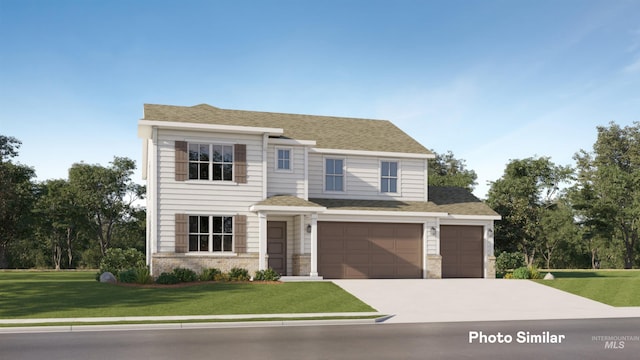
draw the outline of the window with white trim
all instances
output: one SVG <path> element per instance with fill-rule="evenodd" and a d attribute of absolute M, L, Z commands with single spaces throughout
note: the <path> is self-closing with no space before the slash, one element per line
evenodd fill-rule
<path fill-rule="evenodd" d="M 291 171 L 292 168 L 291 163 L 291 148 L 276 148 L 276 169 L 282 171 Z"/>
<path fill-rule="evenodd" d="M 344 191 L 344 159 L 325 158 L 325 191 L 336 191 L 340 192 Z"/>
<path fill-rule="evenodd" d="M 188 178 L 191 180 L 233 181 L 233 156 L 234 152 L 233 145 L 206 144 L 196 143 L 188 143 L 189 163 L 189 174 Z"/>
<path fill-rule="evenodd" d="M 189 216 L 189 252 L 203 252 L 224 253 L 233 252 L 233 217 L 229 216 Z"/>
<path fill-rule="evenodd" d="M 398 161 L 381 161 L 381 193 L 397 193 L 398 191 L 397 185 L 398 185 Z"/>

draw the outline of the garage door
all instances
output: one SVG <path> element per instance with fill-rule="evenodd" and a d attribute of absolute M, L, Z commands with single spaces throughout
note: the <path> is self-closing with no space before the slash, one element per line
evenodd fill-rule
<path fill-rule="evenodd" d="M 442 278 L 483 278 L 483 227 L 479 226 L 440 226 L 440 247 L 442 258 Z"/>
<path fill-rule="evenodd" d="M 318 222 L 318 273 L 325 278 L 422 278 L 422 224 L 361 223 L 329 222 Z"/>

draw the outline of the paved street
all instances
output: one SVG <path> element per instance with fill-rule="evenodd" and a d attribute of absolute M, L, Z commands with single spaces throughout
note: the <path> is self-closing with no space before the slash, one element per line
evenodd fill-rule
<path fill-rule="evenodd" d="M 636 357 L 640 349 L 640 319 L 621 319 L 568 320 L 534 321 L 371 325 L 300 326 L 213 329 L 117 331 L 19 334 L 0 334 L 0 358 L 13 360 L 68 359 L 235 359 L 424 359 L 433 358 L 466 359 L 543 359 L 548 358 L 567 359 L 571 358 L 590 359 L 631 359 Z M 519 343 L 519 334 L 531 339 L 533 334 L 546 341 L 555 337 L 560 343 L 541 343 L 533 344 Z M 503 340 L 511 335 L 511 343 L 480 344 L 479 341 L 496 341 L 499 334 Z M 614 343 L 605 343 L 604 336 L 618 336 Z M 469 344 L 470 331 L 480 337 Z"/>

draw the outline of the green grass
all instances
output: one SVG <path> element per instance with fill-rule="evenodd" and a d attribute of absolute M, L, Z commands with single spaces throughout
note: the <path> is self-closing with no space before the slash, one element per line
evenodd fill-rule
<path fill-rule="evenodd" d="M 96 282 L 93 272 L 10 272 L 0 272 L 0 318 L 10 319 L 25 318 L 121 317 L 126 316 L 216 315 L 237 314 L 317 313 L 332 312 L 371 312 L 376 311 L 331 282 L 308 282 L 273 284 L 247 283 L 215 283 L 201 284 L 180 288 L 146 288 L 124 287 Z"/>
<path fill-rule="evenodd" d="M 539 283 L 561 290 L 617 307 L 640 306 L 640 271 L 636 270 L 601 270 L 597 271 L 585 270 L 549 270 L 555 276 L 555 280 L 548 281 L 542 280 L 533 280 Z M 544 274 L 548 271 L 540 271 Z"/>

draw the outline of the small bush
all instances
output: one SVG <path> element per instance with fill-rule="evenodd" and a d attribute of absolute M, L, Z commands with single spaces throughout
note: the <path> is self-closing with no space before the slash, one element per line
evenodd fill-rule
<path fill-rule="evenodd" d="M 496 272 L 499 276 L 503 275 L 508 271 L 516 269 L 525 266 L 525 262 L 524 255 L 519 252 L 508 253 L 510 252 L 501 252 L 496 259 Z"/>
<path fill-rule="evenodd" d="M 145 266 L 146 267 L 142 267 L 134 269 L 135 275 L 135 283 L 142 284 L 148 284 L 153 283 L 153 278 L 150 274 L 150 272 L 149 268 Z"/>
<path fill-rule="evenodd" d="M 145 254 L 133 248 L 124 250 L 119 248 L 111 248 L 106 251 L 105 255 L 100 262 L 100 274 L 104 272 L 110 272 L 117 277 L 119 272 L 131 269 L 146 267 Z"/>
<path fill-rule="evenodd" d="M 192 270 L 191 269 L 183 268 L 174 268 L 173 273 L 177 279 L 181 282 L 193 282 L 197 280 L 198 278 L 197 274 Z"/>
<path fill-rule="evenodd" d="M 531 266 L 530 268 L 529 266 L 529 279 L 540 279 L 543 277 L 535 266 Z"/>
<path fill-rule="evenodd" d="M 221 272 L 214 275 L 214 280 L 216 281 L 225 282 L 230 281 L 230 278 L 228 273 L 223 273 Z"/>
<path fill-rule="evenodd" d="M 122 283 L 135 283 L 136 281 L 136 270 L 134 269 L 127 269 L 129 270 L 120 271 L 118 275 L 117 276 L 118 281 Z"/>
<path fill-rule="evenodd" d="M 510 273 L 506 273 L 503 278 L 506 279 L 513 279 L 513 273 L 509 272 Z"/>
<path fill-rule="evenodd" d="M 268 268 L 269 269 L 256 271 L 254 279 L 256 281 L 276 281 L 280 279 L 281 275 L 272 269 Z"/>
<path fill-rule="evenodd" d="M 211 281 L 215 280 L 216 275 L 220 274 L 221 272 L 219 269 L 215 268 L 206 268 L 200 273 L 199 278 L 200 281 Z"/>
<path fill-rule="evenodd" d="M 234 267 L 228 272 L 229 280 L 234 281 L 248 281 L 250 278 L 249 273 L 247 269 Z"/>
<path fill-rule="evenodd" d="M 519 267 L 513 271 L 513 278 L 516 279 L 529 279 L 530 277 L 530 272 L 528 267 Z"/>
<path fill-rule="evenodd" d="M 176 284 L 180 282 L 179 280 L 174 273 L 170 273 L 164 272 L 165 273 L 161 273 L 159 277 L 157 278 L 156 283 L 165 285 Z"/>

